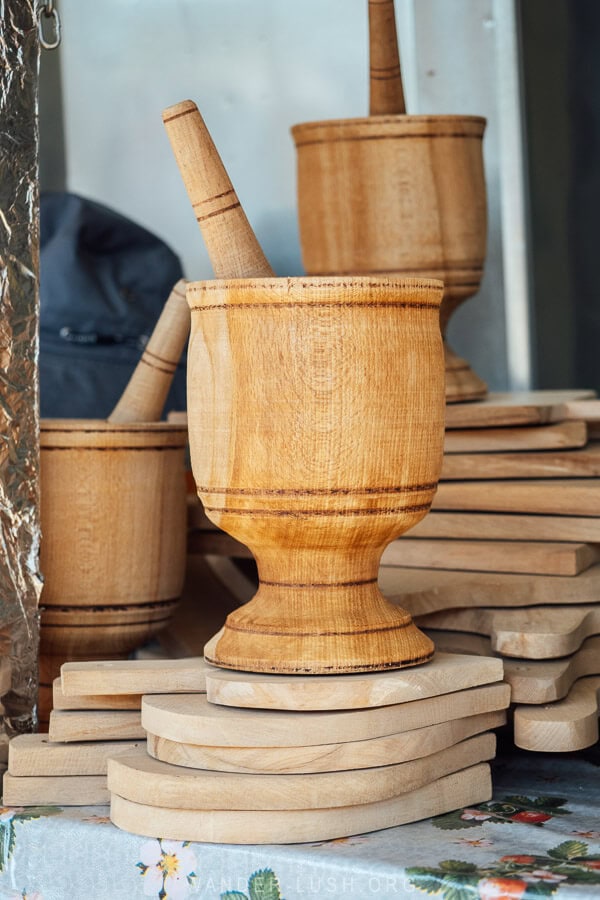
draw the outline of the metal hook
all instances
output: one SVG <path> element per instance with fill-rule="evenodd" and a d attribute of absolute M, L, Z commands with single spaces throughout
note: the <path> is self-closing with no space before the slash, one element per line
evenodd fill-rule
<path fill-rule="evenodd" d="M 44 49 L 49 50 L 55 49 L 59 46 L 61 39 L 61 25 L 58 12 L 54 4 L 54 0 L 44 0 L 38 6 L 36 11 L 38 23 L 38 32 L 40 44 Z M 44 33 L 43 19 L 52 19 L 52 25 L 50 33 L 47 39 Z"/>

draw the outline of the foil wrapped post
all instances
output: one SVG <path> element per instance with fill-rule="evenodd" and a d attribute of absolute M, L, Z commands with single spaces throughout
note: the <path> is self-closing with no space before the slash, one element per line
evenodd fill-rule
<path fill-rule="evenodd" d="M 38 502 L 39 498 L 38 328 L 39 310 L 38 276 L 39 272 L 38 100 L 39 42 L 35 5 L 31 0 L 3 0 L 0 24 L 0 518 L 0 656 L 10 655 L 12 671 L 12 689 L 0 699 L 3 710 L 0 731 L 0 743 L 15 733 L 33 729 L 36 720 L 37 668 L 39 633 L 38 609 L 41 581 L 38 567 L 40 534 Z"/>

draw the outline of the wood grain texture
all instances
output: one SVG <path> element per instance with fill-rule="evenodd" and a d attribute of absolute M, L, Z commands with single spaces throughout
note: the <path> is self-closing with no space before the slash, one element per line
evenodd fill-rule
<path fill-rule="evenodd" d="M 41 609 L 41 629 L 40 652 L 47 657 L 58 657 L 61 664 L 66 659 L 88 659 L 104 655 L 110 656 L 126 655 L 149 641 L 169 624 L 177 607 L 178 599 L 123 607 L 107 606 L 90 606 L 86 607 L 68 606 L 48 606 Z"/>
<path fill-rule="evenodd" d="M 108 417 L 108 421 L 115 423 L 152 422 L 160 420 L 176 369 L 188 339 L 190 327 L 190 314 L 185 295 L 186 280 L 182 279 L 174 285 L 139 361 L 120 399 Z"/>
<path fill-rule="evenodd" d="M 455 630 L 461 632 L 472 632 L 490 637 L 492 649 L 503 656 L 533 659 L 549 659 L 567 656 L 578 650 L 587 638 L 600 633 L 600 607 L 596 603 L 586 606 L 542 606 L 511 609 L 470 608 L 446 610 L 418 617 L 418 624 L 425 629 Z"/>
<path fill-rule="evenodd" d="M 564 450 L 584 447 L 588 439 L 588 427 L 585 421 L 567 421 L 548 425 L 490 428 L 453 429 L 446 431 L 444 449 L 445 454 L 462 453 L 468 454 L 477 453 L 504 453 L 531 450 Z"/>
<path fill-rule="evenodd" d="M 243 210 L 214 143 L 196 106 L 192 101 L 186 100 L 164 110 L 163 121 L 176 161 L 211 260 L 216 278 L 268 277 L 273 273 Z"/>
<path fill-rule="evenodd" d="M 127 710 L 141 709 L 141 694 L 126 694 L 86 695 L 82 694 L 68 696 L 63 692 L 61 678 L 59 677 L 54 680 L 52 690 L 52 708 L 59 710 Z"/>
<path fill-rule="evenodd" d="M 470 737 L 502 726 L 507 721 L 504 710 L 469 716 L 416 729 L 403 733 L 356 741 L 292 747 L 212 747 L 178 742 L 148 734 L 147 739 L 147 753 L 158 759 L 179 766 L 227 772 L 249 773 L 294 774 L 361 769 L 404 762 L 443 750 Z"/>
<path fill-rule="evenodd" d="M 520 540 L 551 541 L 600 542 L 600 519 L 586 516 L 560 516 L 508 513 L 449 512 L 435 511 L 430 513 L 409 532 L 409 537 L 501 540 L 512 541 L 517 534 Z"/>
<path fill-rule="evenodd" d="M 41 604 L 46 607 L 128 607 L 177 599 L 181 590 L 184 576 L 186 545 L 186 507 L 184 473 L 184 458 L 187 436 L 186 428 L 166 423 L 121 425 L 94 420 L 45 419 L 41 424 L 41 518 L 43 533 L 40 565 L 45 575 Z"/>
<path fill-rule="evenodd" d="M 596 636 L 586 640 L 581 648 L 568 657 L 546 661 L 523 659 L 504 659 L 504 679 L 511 687 L 511 699 L 512 703 L 540 705 L 553 702 L 566 696 L 577 679 L 591 675 L 600 674 L 600 637 Z M 491 656 L 494 652 L 489 638 L 480 635 L 450 631 L 446 632 L 427 629 L 428 634 L 440 650 L 451 653 L 471 653 L 477 656 Z"/>
<path fill-rule="evenodd" d="M 297 151 L 297 183 L 299 226 L 304 269 L 310 274 L 332 275 L 386 273 L 441 278 L 444 283 L 444 298 L 441 309 L 442 334 L 455 308 L 478 290 L 486 251 L 486 196 L 482 151 L 485 120 L 476 116 L 386 115 L 303 123 L 291 128 Z M 446 397 L 449 402 L 486 396 L 486 384 L 446 345 Z"/>
<path fill-rule="evenodd" d="M 565 699 L 543 706 L 517 706 L 513 712 L 515 745 L 524 749 L 543 752 L 571 752 L 591 746 L 597 742 L 599 737 L 598 725 L 600 680 L 600 676 L 589 676 L 576 681 Z"/>
<path fill-rule="evenodd" d="M 456 511 L 501 512 L 600 517 L 600 479 L 594 478 L 579 479 L 567 478 L 556 479 L 442 482 L 432 504 L 436 510 Z"/>
<path fill-rule="evenodd" d="M 402 538 L 389 544 L 382 557 L 382 564 L 386 566 L 402 566 L 417 568 L 571 576 L 576 575 L 600 561 L 600 545 L 566 542 L 507 541 L 423 539 Z"/>
<path fill-rule="evenodd" d="M 50 713 L 49 722 L 48 737 L 51 742 L 108 741 L 117 740 L 136 740 L 145 739 L 145 732 L 141 725 L 141 716 L 139 711 L 70 711 L 54 710 Z"/>
<path fill-rule="evenodd" d="M 156 760 L 143 750 L 109 760 L 107 784 L 111 792 L 134 802 L 176 809 L 206 810 L 295 810 L 318 809 L 360 805 L 385 800 L 417 789 L 441 777 L 491 759 L 495 756 L 496 740 L 494 735 L 484 734 L 469 739 L 444 750 L 411 761 L 360 770 L 298 774 L 241 774 L 184 768 Z M 349 779 L 353 790 L 348 790 Z"/>
<path fill-rule="evenodd" d="M 396 600 L 416 617 L 441 610 L 475 607 L 514 607 L 596 603 L 600 587 L 600 566 L 598 564 L 576 576 L 570 577 L 493 573 L 458 572 L 445 570 L 381 567 L 379 578 L 382 589 L 392 601 Z"/>
<path fill-rule="evenodd" d="M 455 809 L 489 800 L 492 793 L 489 764 L 482 764 L 441 778 L 418 790 L 376 803 L 320 810 L 288 811 L 171 810 L 150 805 L 133 803 L 113 794 L 111 798 L 111 821 L 122 829 L 146 836 L 182 840 L 243 844 L 304 842 L 327 840 L 404 824 Z"/>
<path fill-rule="evenodd" d="M 496 682 L 502 679 L 502 664 L 500 660 L 481 660 L 450 654 L 438 653 L 428 665 L 414 669 L 338 676 L 293 676 L 244 673 L 209 667 L 206 673 L 207 701 L 227 706 L 285 710 L 316 710 L 361 709 L 403 703 Z"/>
<path fill-rule="evenodd" d="M 501 453 L 477 453 L 445 455 L 442 470 L 442 480 L 470 480 L 530 478 L 569 478 L 578 477 L 587 478 L 600 476 L 600 444 L 595 442 L 582 449 L 553 451 Z"/>
<path fill-rule="evenodd" d="M 65 663 L 61 670 L 62 691 L 65 697 L 90 694 L 101 695 L 137 695 L 152 693 L 205 692 L 205 682 L 206 666 L 202 658 L 198 657 L 190 659 L 125 660 Z"/>
<path fill-rule="evenodd" d="M 369 115 L 394 115 L 406 113 L 398 45 L 394 0 L 369 0 L 368 6 L 369 28 Z"/>
<path fill-rule="evenodd" d="M 62 743 L 50 742 L 48 734 L 34 734 L 18 735 L 10 741 L 8 755 L 8 772 L 14 776 L 50 776 L 107 775 L 107 761 L 109 757 L 132 752 L 140 748 L 145 750 L 145 741 L 93 741 L 74 743 Z"/>
<path fill-rule="evenodd" d="M 580 390 L 505 392 L 490 393 L 481 403 L 473 404 L 468 403 L 454 404 L 447 409 L 446 425 L 448 429 L 494 428 L 502 426 L 540 425 L 559 422 L 572 418 L 587 421 L 598 417 L 598 408 L 596 403 L 592 402 L 596 395 L 594 390 Z M 582 399 L 587 402 L 579 403 Z"/>
<path fill-rule="evenodd" d="M 400 668 L 429 660 L 434 648 L 417 633 L 409 618 L 384 600 L 375 581 L 382 547 L 425 515 L 434 492 L 442 458 L 444 406 L 443 363 L 438 314 L 442 285 L 436 281 L 369 277 L 234 280 L 189 284 L 188 297 L 192 310 L 192 334 L 188 359 L 189 429 L 192 467 L 205 512 L 214 523 L 250 547 L 257 561 L 261 586 L 251 602 L 229 614 L 223 634 L 208 661 L 227 668 L 256 671 L 320 674 Z"/>
<path fill-rule="evenodd" d="M 148 733 L 174 741 L 205 746 L 238 747 L 242 741 L 244 747 L 283 747 L 296 746 L 300 737 L 304 745 L 345 742 L 404 732 L 434 724 L 506 708 L 509 701 L 509 687 L 499 683 L 411 702 L 362 710 L 327 712 L 286 712 L 267 710 L 238 709 L 211 704 L 201 695 L 161 695 L 145 696 L 142 701 L 142 724 Z"/>
<path fill-rule="evenodd" d="M 106 785 L 106 776 L 32 776 L 16 777 L 6 772 L 3 777 L 3 803 L 7 806 L 41 806 L 45 805 L 74 806 L 103 805 L 110 802 L 110 795 Z"/>

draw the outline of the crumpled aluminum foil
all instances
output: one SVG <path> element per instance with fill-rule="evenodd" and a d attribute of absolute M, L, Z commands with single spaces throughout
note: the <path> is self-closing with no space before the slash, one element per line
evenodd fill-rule
<path fill-rule="evenodd" d="M 32 730 L 36 720 L 38 642 L 39 638 L 38 602 L 42 584 L 38 566 L 40 535 L 38 503 L 39 495 L 38 330 L 39 308 L 38 276 L 39 272 L 38 102 L 39 45 L 35 8 L 32 0 L 3 0 L 0 22 L 0 543 L 0 656 L 9 656 L 12 670 L 12 688 L 0 698 L 4 713 L 0 718 L 0 748 L 15 733 Z"/>

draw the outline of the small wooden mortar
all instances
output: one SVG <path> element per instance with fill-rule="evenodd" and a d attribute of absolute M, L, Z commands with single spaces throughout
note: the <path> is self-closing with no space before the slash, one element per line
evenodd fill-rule
<path fill-rule="evenodd" d="M 366 277 L 345 278 L 249 278 L 191 283 L 187 293 L 193 319 L 188 358 L 188 423 L 193 472 L 206 513 L 213 522 L 250 547 L 257 562 L 261 586 L 252 601 L 229 615 L 221 638 L 205 650 L 210 663 L 248 671 L 328 673 L 380 670 L 424 663 L 433 654 L 433 645 L 414 625 L 409 614 L 385 600 L 376 584 L 380 557 L 385 546 L 425 516 L 434 495 L 442 461 L 444 422 L 443 354 L 438 319 L 443 285 L 436 281 Z"/>
<path fill-rule="evenodd" d="M 383 274 L 443 279 L 445 290 L 441 310 L 441 326 L 444 338 L 449 318 L 459 304 L 478 291 L 486 252 L 486 195 L 482 150 L 485 119 L 475 116 L 443 115 L 406 115 L 396 33 L 393 0 L 370 0 L 370 117 L 303 123 L 291 128 L 297 151 L 298 214 L 304 267 L 310 275 Z M 446 399 L 450 402 L 481 398 L 488 392 L 485 383 L 446 345 Z"/>
<path fill-rule="evenodd" d="M 40 566 L 45 580 L 41 599 L 40 718 L 44 721 L 51 706 L 51 685 L 65 660 L 120 657 L 142 645 L 167 625 L 183 588 L 186 554 L 185 450 L 187 445 L 187 427 L 159 421 L 175 369 L 188 338 L 190 319 L 183 280 L 175 285 L 127 387 L 108 420 L 44 419 L 40 428 L 42 536 Z"/>

